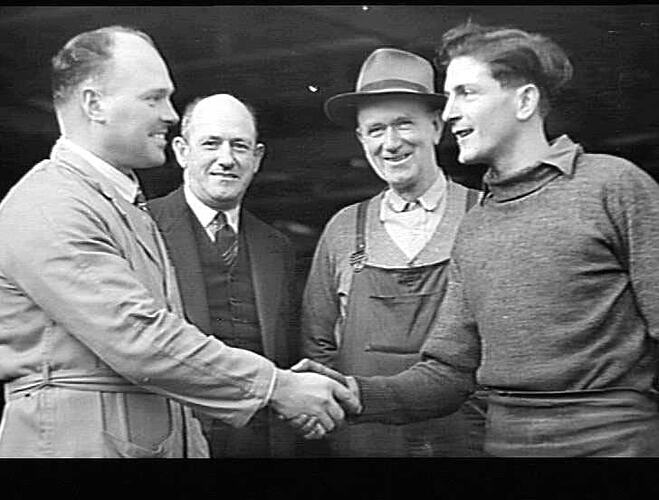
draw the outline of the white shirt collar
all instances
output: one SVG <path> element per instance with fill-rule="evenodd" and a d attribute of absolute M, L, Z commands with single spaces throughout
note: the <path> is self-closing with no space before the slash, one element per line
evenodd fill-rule
<path fill-rule="evenodd" d="M 441 168 L 435 182 L 417 200 L 420 206 L 427 211 L 435 211 L 439 205 L 446 192 L 447 181 Z M 382 211 L 388 209 L 398 212 L 402 212 L 404 207 L 408 202 L 402 198 L 392 189 L 388 189 L 385 193 L 382 200 L 381 215 L 382 220 Z"/>
<path fill-rule="evenodd" d="M 204 204 L 192 191 L 186 183 L 184 183 L 183 188 L 185 199 L 188 205 L 202 226 L 206 229 L 215 217 L 218 211 Z M 226 215 L 228 224 L 238 233 L 239 223 L 240 205 L 236 206 L 236 207 L 223 211 Z"/>
<path fill-rule="evenodd" d="M 132 178 L 126 175 L 113 166 L 86 149 L 67 138 L 62 136 L 57 141 L 81 157 L 86 161 L 97 171 L 110 182 L 120 196 L 130 203 L 134 203 L 138 191 L 139 185 L 137 178 L 131 170 Z"/>

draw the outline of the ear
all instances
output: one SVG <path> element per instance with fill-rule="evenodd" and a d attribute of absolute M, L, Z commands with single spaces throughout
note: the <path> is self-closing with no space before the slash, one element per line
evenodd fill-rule
<path fill-rule="evenodd" d="M 517 105 L 516 118 L 522 121 L 526 121 L 534 115 L 539 106 L 540 96 L 540 92 L 537 86 L 533 83 L 529 83 L 516 89 Z"/>
<path fill-rule="evenodd" d="M 255 166 L 254 171 L 255 173 L 259 170 L 266 151 L 265 145 L 262 143 L 257 143 L 254 149 L 255 162 Z"/>
<path fill-rule="evenodd" d="M 433 142 L 435 146 L 439 145 L 441 138 L 444 126 L 444 122 L 441 118 L 441 111 L 435 110 L 432 114 L 432 123 L 435 130 L 435 134 L 433 138 Z"/>
<path fill-rule="evenodd" d="M 366 150 L 366 146 L 364 137 L 362 133 L 359 128 L 358 126 L 355 130 L 355 135 L 364 150 Z"/>
<path fill-rule="evenodd" d="M 177 136 L 173 138 L 173 139 L 171 144 L 178 164 L 183 169 L 187 168 L 187 155 L 189 151 L 189 147 L 185 139 L 181 136 Z"/>
<path fill-rule="evenodd" d="M 105 108 L 102 94 L 98 89 L 91 87 L 85 87 L 81 89 L 80 98 L 80 102 L 83 112 L 88 118 L 91 121 L 102 123 L 106 123 L 105 112 Z"/>

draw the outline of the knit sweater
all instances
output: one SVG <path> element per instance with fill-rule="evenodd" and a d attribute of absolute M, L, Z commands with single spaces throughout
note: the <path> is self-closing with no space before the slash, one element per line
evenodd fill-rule
<path fill-rule="evenodd" d="M 657 366 L 656 340 L 659 332 L 659 186 L 646 173 L 628 161 L 608 155 L 586 153 L 565 135 L 554 142 L 547 158 L 507 178 L 496 178 L 490 170 L 484 179 L 490 193 L 465 217 L 456 238 L 449 270 L 450 281 L 443 306 L 422 349 L 422 362 L 393 377 L 357 378 L 364 410 L 358 420 L 400 423 L 452 413 L 478 384 L 502 390 L 563 391 L 624 387 L 647 391 L 651 389 Z"/>

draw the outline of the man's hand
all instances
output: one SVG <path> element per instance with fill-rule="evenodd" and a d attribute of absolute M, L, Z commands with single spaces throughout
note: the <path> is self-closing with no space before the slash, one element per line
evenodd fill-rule
<path fill-rule="evenodd" d="M 281 417 L 292 424 L 303 417 L 308 429 L 313 427 L 311 431 L 305 432 L 305 437 L 310 434 L 309 439 L 318 439 L 342 423 L 345 415 L 344 409 L 349 412 L 353 413 L 358 411 L 360 407 L 359 401 L 350 390 L 333 380 L 315 373 L 297 373 L 290 371 L 278 369 L 277 377 L 270 403 L 272 407 Z M 313 419 L 310 424 L 309 418 Z"/>
<path fill-rule="evenodd" d="M 289 369 L 295 372 L 314 372 L 323 375 L 339 382 L 350 390 L 358 401 L 360 400 L 359 388 L 354 378 L 355 377 L 346 376 L 337 371 L 330 368 L 320 363 L 307 358 L 304 358 Z M 362 408 L 360 403 L 355 411 L 351 411 L 350 408 L 344 408 L 350 413 L 355 414 L 359 414 Z"/>
<path fill-rule="evenodd" d="M 305 358 L 292 367 L 290 371 L 299 372 L 314 372 L 323 375 L 339 382 L 350 390 L 359 403 L 359 389 L 354 377 L 347 377 L 340 373 L 318 362 Z M 315 417 L 304 414 L 300 415 L 288 420 L 289 424 L 299 433 L 303 435 L 305 439 L 318 439 L 324 436 L 324 432 L 318 427 L 318 421 Z M 355 409 L 345 408 L 346 411 L 353 414 L 359 414 L 362 409 L 360 402 Z"/>

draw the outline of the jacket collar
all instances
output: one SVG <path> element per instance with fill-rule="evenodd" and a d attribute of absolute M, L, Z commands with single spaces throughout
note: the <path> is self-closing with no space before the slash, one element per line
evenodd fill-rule
<path fill-rule="evenodd" d="M 105 161 L 88 150 L 69 139 L 62 136 L 58 140 L 52 150 L 60 152 L 67 151 L 77 156 L 84 161 L 87 165 L 93 167 L 102 177 L 106 179 L 109 183 L 120 196 L 130 203 L 134 203 L 139 187 L 139 183 L 134 173 L 130 170 L 130 175 L 126 175 Z"/>
<path fill-rule="evenodd" d="M 86 183 L 112 204 L 124 222 L 135 235 L 139 243 L 154 262 L 163 270 L 162 250 L 157 241 L 158 235 L 153 233 L 155 226 L 149 215 L 135 207 L 132 202 L 119 195 L 118 191 L 112 181 L 100 173 L 97 168 L 91 165 L 88 160 L 67 146 L 66 142 L 57 141 L 51 151 L 51 160 L 77 175 Z"/>
<path fill-rule="evenodd" d="M 132 203 L 132 200 L 127 200 L 125 196 L 121 196 L 115 184 L 107 176 L 100 173 L 98 168 L 92 165 L 85 156 L 79 154 L 76 150 L 69 147 L 70 141 L 57 140 L 52 149 L 50 156 L 52 160 L 62 164 L 68 169 L 73 171 L 83 178 L 90 185 L 104 196 L 115 203 L 119 199 Z"/>

